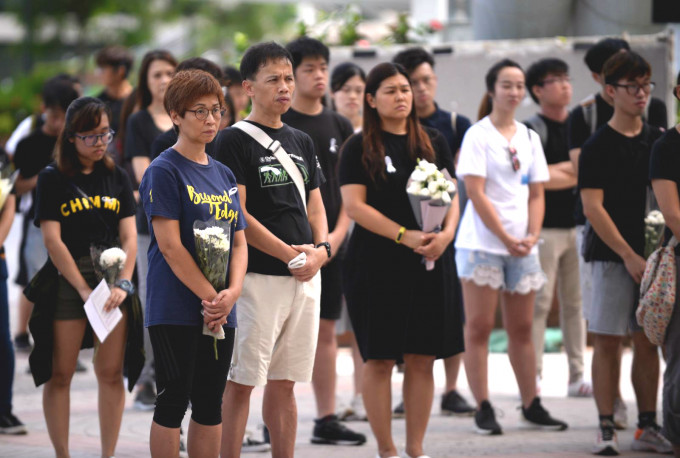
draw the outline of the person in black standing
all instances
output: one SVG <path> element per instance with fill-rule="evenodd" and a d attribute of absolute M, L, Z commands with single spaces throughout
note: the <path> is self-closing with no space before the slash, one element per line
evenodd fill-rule
<path fill-rule="evenodd" d="M 282 116 L 282 121 L 292 127 L 307 133 L 314 142 L 315 152 L 327 181 L 320 186 L 328 223 L 328 241 L 332 247 L 331 257 L 321 270 L 321 305 L 319 330 L 312 381 L 317 405 L 317 415 L 311 441 L 318 444 L 361 445 L 367 440 L 364 435 L 352 431 L 340 423 L 335 411 L 336 369 L 337 346 L 335 332 L 335 322 L 340 318 L 342 309 L 342 287 L 341 270 L 343 243 L 346 237 L 350 221 L 343 209 L 337 172 L 337 167 L 340 147 L 353 132 L 351 122 L 322 104 L 327 89 L 329 50 L 324 44 L 314 38 L 302 37 L 285 46 L 291 54 L 296 86 L 290 109 Z"/>

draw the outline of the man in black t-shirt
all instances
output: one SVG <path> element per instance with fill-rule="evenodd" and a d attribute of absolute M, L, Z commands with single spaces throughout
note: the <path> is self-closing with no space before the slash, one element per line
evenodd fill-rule
<path fill-rule="evenodd" d="M 252 100 L 252 111 L 241 130 L 239 124 L 219 132 L 214 156 L 229 167 L 236 177 L 243 215 L 247 221 L 248 269 L 237 306 L 238 331 L 223 406 L 222 456 L 238 458 L 248 416 L 249 397 L 255 385 L 265 385 L 263 418 L 270 433 L 273 456 L 293 456 L 297 424 L 297 409 L 293 391 L 295 383 L 311 381 L 319 323 L 320 269 L 330 256 L 327 219 L 319 186 L 325 181 L 309 135 L 283 124 L 280 116 L 289 109 L 295 85 L 291 57 L 287 50 L 276 43 L 270 42 L 251 46 L 240 61 L 244 88 Z M 264 147 L 245 130 L 253 130 L 278 141 L 282 147 L 272 150 Z"/>
<path fill-rule="evenodd" d="M 31 200 L 31 205 L 24 217 L 30 221 L 34 218 L 35 210 L 35 197 L 38 175 L 41 170 L 52 162 L 57 137 L 64 126 L 66 110 L 72 101 L 78 98 L 79 94 L 73 81 L 62 76 L 57 76 L 45 82 L 42 93 L 42 106 L 44 114 L 44 123 L 25 138 L 18 143 L 13 159 L 15 167 L 19 172 L 15 185 L 17 196 L 25 196 Z M 23 249 L 21 254 L 26 262 L 27 278 L 29 282 L 47 260 L 47 251 L 44 245 L 40 229 L 28 223 L 25 227 L 25 241 L 22 245 Z M 28 333 L 28 321 L 34 306 L 22 293 L 20 297 L 19 316 L 15 339 L 17 348 L 24 350 L 30 349 Z"/>
<path fill-rule="evenodd" d="M 583 317 L 579 278 L 579 263 L 575 224 L 573 214 L 577 181 L 569 156 L 566 127 L 569 112 L 567 108 L 571 101 L 572 91 L 567 63 L 559 59 L 547 58 L 534 63 L 527 69 L 526 82 L 529 94 L 540 107 L 540 111 L 524 123 L 539 134 L 550 173 L 550 179 L 545 185 L 545 215 L 540 236 L 544 243 L 538 247 L 541 266 L 547 277 L 548 281 L 536 297 L 532 330 L 532 338 L 536 354 L 537 374 L 541 377 L 546 324 L 553 300 L 553 294 L 557 284 L 560 310 L 560 323 L 569 367 L 568 396 L 581 397 L 592 395 L 592 387 L 584 378 L 584 352 L 586 340 L 585 325 Z"/>
<path fill-rule="evenodd" d="M 354 432 L 340 424 L 335 412 L 336 366 L 337 346 L 335 332 L 335 323 L 341 316 L 342 300 L 341 260 L 337 255 L 342 248 L 351 221 L 343 209 L 337 171 L 338 159 L 340 147 L 353 132 L 352 124 L 347 119 L 321 104 L 328 85 L 328 68 L 329 50 L 324 44 L 314 38 L 302 37 L 285 46 L 291 54 L 296 86 L 291 107 L 282 117 L 283 122 L 310 135 L 314 143 L 315 151 L 326 180 L 320 187 L 328 223 L 328 241 L 331 247 L 331 257 L 321 270 L 321 294 L 319 330 L 312 382 L 317 405 L 317 415 L 311 441 L 318 444 L 346 445 L 361 444 L 365 442 L 365 436 Z"/>
<path fill-rule="evenodd" d="M 614 421 L 614 408 L 619 379 L 623 338 L 630 333 L 633 341 L 632 380 L 638 407 L 638 426 L 632 446 L 634 450 L 669 453 L 672 446 L 660 433 L 656 420 L 656 401 L 659 377 L 659 351 L 647 338 L 634 319 L 639 295 L 639 284 L 645 268 L 645 222 L 651 145 L 661 134 L 659 129 L 644 122 L 642 118 L 652 87 L 650 65 L 635 52 L 614 54 L 604 65 L 603 74 L 607 96 L 614 102 L 614 113 L 611 120 L 586 141 L 580 154 L 578 183 L 586 216 L 592 227 L 585 235 L 584 258 L 591 263 L 593 288 L 590 307 L 585 314 L 594 344 L 592 367 L 595 400 L 599 415 L 599 428 L 594 453 L 605 455 L 619 454 Z"/>

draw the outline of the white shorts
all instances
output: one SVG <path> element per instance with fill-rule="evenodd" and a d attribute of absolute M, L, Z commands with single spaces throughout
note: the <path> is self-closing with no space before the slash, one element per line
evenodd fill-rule
<path fill-rule="evenodd" d="M 288 380 L 296 382 L 311 382 L 318 335 L 320 308 L 321 277 L 319 272 L 310 282 L 300 282 L 291 276 L 276 276 L 251 273 L 247 273 L 244 280 L 242 291 L 237 303 L 237 328 L 229 380 L 243 385 L 254 386 L 266 385 L 267 380 Z"/>

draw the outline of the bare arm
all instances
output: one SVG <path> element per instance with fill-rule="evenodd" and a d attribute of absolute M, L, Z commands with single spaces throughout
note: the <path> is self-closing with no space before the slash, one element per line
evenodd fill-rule
<path fill-rule="evenodd" d="M 331 246 L 332 253 L 331 256 L 331 260 L 335 257 L 342 245 L 342 244 L 346 237 L 351 223 L 351 220 L 344 209 L 344 206 L 341 206 L 334 230 L 328 234 L 328 240 Z"/>
<path fill-rule="evenodd" d="M 0 215 L 0 247 L 4 244 L 9 233 L 11 229 L 15 214 L 16 203 L 16 199 L 15 195 L 11 194 L 7 197 L 4 206 Z"/>
<path fill-rule="evenodd" d="M 528 236 L 524 239 L 525 244 L 530 243 L 529 249 L 535 244 L 538 239 L 538 235 L 542 227 L 545 211 L 545 199 L 543 186 L 542 182 L 529 184 L 528 217 Z"/>
<path fill-rule="evenodd" d="M 603 205 L 604 194 L 603 189 L 587 188 L 581 190 L 581 196 L 583 203 L 585 216 L 590 222 L 598 237 L 623 260 L 626 268 L 635 281 L 639 283 L 645 268 L 645 260 L 634 251 L 621 235 L 615 224 L 606 210 Z"/>
<path fill-rule="evenodd" d="M 579 159 L 581 151 L 581 148 L 574 148 L 569 151 L 569 155 L 575 176 L 578 177 L 578 167 Z"/>
<path fill-rule="evenodd" d="M 126 254 L 126 261 L 121 271 L 118 276 L 118 279 L 122 279 L 131 280 L 135 264 L 137 251 L 137 237 L 135 217 L 131 216 L 120 220 L 118 227 L 121 243 L 121 247 Z M 104 307 L 107 311 L 119 306 L 127 297 L 127 293 L 119 287 L 111 288 L 111 293 Z"/>
<path fill-rule="evenodd" d="M 89 296 L 92 290 L 89 286 L 80 272 L 73 258 L 61 238 L 61 222 L 50 220 L 41 220 L 40 223 L 44 243 L 50 258 L 57 269 L 69 283 L 79 294 L 84 303 Z"/>
<path fill-rule="evenodd" d="M 141 183 L 144 174 L 146 170 L 150 164 L 150 158 L 145 156 L 137 156 L 133 157 L 131 162 L 135 177 L 137 183 Z"/>
<path fill-rule="evenodd" d="M 307 204 L 308 220 L 312 231 L 313 239 L 315 245 L 328 240 L 328 230 L 327 219 L 319 187 L 310 191 L 309 198 Z M 291 272 L 299 281 L 308 281 L 312 279 L 323 265 L 328 259 L 327 252 L 324 247 L 316 248 L 312 246 L 291 245 L 297 252 L 304 252 L 308 255 L 305 265 L 298 269 L 291 270 Z"/>
<path fill-rule="evenodd" d="M 571 161 L 565 161 L 559 163 L 548 165 L 550 180 L 545 185 L 545 190 L 561 190 L 573 188 L 577 185 L 577 178 L 573 168 L 573 165 Z"/>
<path fill-rule="evenodd" d="M 666 226 L 671 230 L 676 239 L 680 240 L 680 199 L 678 196 L 678 188 L 674 181 L 663 179 L 653 179 L 652 186 L 661 211 L 663 214 Z"/>

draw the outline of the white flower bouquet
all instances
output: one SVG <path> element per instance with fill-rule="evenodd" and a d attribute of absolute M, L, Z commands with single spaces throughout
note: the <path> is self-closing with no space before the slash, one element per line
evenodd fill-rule
<path fill-rule="evenodd" d="M 645 218 L 645 240 L 644 257 L 647 258 L 660 246 L 662 240 L 665 227 L 665 220 L 663 214 L 658 210 L 651 210 Z"/>
<path fill-rule="evenodd" d="M 93 244 L 90 248 L 90 253 L 97 278 L 101 279 L 105 279 L 109 287 L 112 287 L 115 283 L 126 262 L 126 254 L 120 247 L 114 247 L 103 249 L 99 246 Z"/>
<path fill-rule="evenodd" d="M 230 224 L 225 221 L 218 221 L 214 219 L 208 222 L 200 221 L 195 221 L 193 227 L 195 245 L 198 262 L 199 267 L 206 278 L 217 291 L 224 289 L 226 284 L 229 260 L 231 229 Z M 215 341 L 215 358 L 218 359 L 216 340 L 220 340 L 225 338 L 225 334 L 222 327 L 213 333 L 204 322 L 203 327 L 203 334 L 214 337 Z"/>
<path fill-rule="evenodd" d="M 442 223 L 451 205 L 452 199 L 456 192 L 456 187 L 451 176 L 446 169 L 439 170 L 436 165 L 420 158 L 408 181 L 406 190 L 415 218 L 423 232 L 437 232 L 441 230 Z M 426 269 L 431 271 L 434 267 L 434 262 L 426 261 Z"/>
<path fill-rule="evenodd" d="M 0 212 L 4 207 L 5 203 L 13 188 L 15 182 L 18 175 L 19 171 L 13 171 L 13 165 L 9 164 L 4 166 L 0 172 Z"/>

